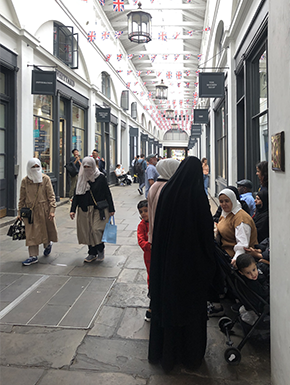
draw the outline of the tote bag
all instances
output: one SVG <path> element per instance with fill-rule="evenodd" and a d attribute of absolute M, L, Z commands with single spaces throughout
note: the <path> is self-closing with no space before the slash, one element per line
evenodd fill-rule
<path fill-rule="evenodd" d="M 112 217 L 110 217 L 108 222 L 106 224 L 102 239 L 102 242 L 111 243 L 116 244 L 117 236 L 117 227 L 115 224 L 115 219 L 113 215 Z M 112 223 L 111 224 L 111 219 L 114 222 Z"/>

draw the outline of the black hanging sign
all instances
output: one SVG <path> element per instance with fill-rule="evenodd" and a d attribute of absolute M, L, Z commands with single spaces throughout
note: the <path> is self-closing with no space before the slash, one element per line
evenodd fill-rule
<path fill-rule="evenodd" d="M 224 97 L 224 73 L 222 72 L 214 72 L 212 73 L 199 73 L 199 97 L 211 98 Z"/>
<path fill-rule="evenodd" d="M 97 122 L 101 122 L 106 123 L 110 122 L 110 118 L 111 112 L 110 114 L 111 109 L 109 108 L 96 108 L 96 118 Z"/>
<path fill-rule="evenodd" d="M 45 71 L 33 70 L 32 73 L 32 87 L 31 94 L 50 95 L 56 95 L 56 72 L 54 71 Z"/>
<path fill-rule="evenodd" d="M 209 123 L 208 122 L 208 109 L 194 109 L 194 123 L 205 124 Z"/>

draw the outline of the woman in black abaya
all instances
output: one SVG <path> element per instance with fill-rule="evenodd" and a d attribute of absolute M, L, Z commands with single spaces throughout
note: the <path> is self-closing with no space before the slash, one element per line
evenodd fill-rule
<path fill-rule="evenodd" d="M 167 372 L 173 369 L 174 365 L 180 363 L 189 369 L 194 369 L 200 366 L 205 353 L 207 336 L 206 330 L 207 316 L 207 295 L 215 270 L 214 249 L 213 222 L 208 200 L 204 190 L 202 168 L 200 160 L 195 157 L 188 157 L 181 164 L 169 182 L 165 185 L 160 194 L 155 217 L 152 247 L 150 275 L 150 288 L 152 311 L 149 345 L 149 362 L 155 364 L 160 362 L 163 368 Z"/>

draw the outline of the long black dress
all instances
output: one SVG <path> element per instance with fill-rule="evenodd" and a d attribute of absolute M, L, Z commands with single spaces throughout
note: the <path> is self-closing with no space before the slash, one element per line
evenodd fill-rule
<path fill-rule="evenodd" d="M 150 275 L 150 289 L 152 313 L 149 344 L 149 363 L 160 363 L 165 371 L 169 371 L 178 363 L 184 364 L 188 368 L 195 368 L 201 364 L 206 349 L 207 295 L 215 270 L 213 227 L 213 222 L 208 200 L 204 190 L 202 168 L 200 160 L 194 157 L 188 157 L 181 164 L 174 175 L 164 187 L 161 192 L 158 203 L 155 217 L 152 247 Z"/>
<path fill-rule="evenodd" d="M 269 237 L 269 221 L 268 200 L 268 190 L 264 189 L 265 190 L 260 190 L 257 194 L 260 198 L 261 199 L 263 204 L 261 208 L 258 204 L 256 207 L 256 212 L 252 219 L 254 220 L 257 230 L 257 235 L 259 244 L 260 243 L 265 239 Z"/>

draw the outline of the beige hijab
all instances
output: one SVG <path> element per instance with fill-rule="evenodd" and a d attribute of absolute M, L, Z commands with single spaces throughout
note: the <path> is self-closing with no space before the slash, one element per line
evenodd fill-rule
<path fill-rule="evenodd" d="M 175 172 L 179 166 L 180 164 L 180 162 L 175 159 L 171 158 L 167 158 L 169 159 L 163 159 L 158 162 L 156 166 L 157 171 L 159 174 L 159 175 L 158 179 L 162 179 L 169 180 L 171 177 Z"/>
<path fill-rule="evenodd" d="M 94 182 L 96 178 L 100 175 L 100 172 L 96 165 L 94 158 L 90 157 L 85 157 L 83 160 L 79 171 L 77 184 L 76 189 L 76 195 L 83 195 L 88 191 L 90 190 L 90 186 L 88 182 L 89 181 Z M 89 167 L 84 167 L 84 166 L 88 166 Z"/>

